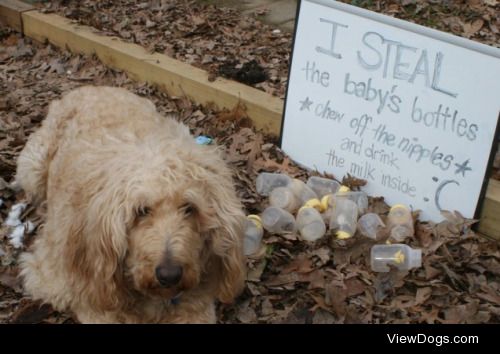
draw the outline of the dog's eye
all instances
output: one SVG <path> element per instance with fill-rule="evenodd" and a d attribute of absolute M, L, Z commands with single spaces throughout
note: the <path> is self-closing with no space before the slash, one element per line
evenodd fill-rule
<path fill-rule="evenodd" d="M 186 203 L 180 208 L 183 213 L 185 216 L 189 216 L 193 215 L 196 211 L 196 207 L 189 203 Z"/>
<path fill-rule="evenodd" d="M 138 208 L 137 212 L 137 216 L 140 217 L 144 217 L 151 214 L 151 208 L 142 206 L 143 207 Z"/>

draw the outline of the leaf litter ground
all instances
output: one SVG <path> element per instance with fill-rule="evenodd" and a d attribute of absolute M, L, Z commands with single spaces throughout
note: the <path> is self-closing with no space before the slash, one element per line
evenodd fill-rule
<path fill-rule="evenodd" d="M 373 273 L 369 267 L 369 250 L 373 242 L 358 235 L 351 240 L 339 241 L 328 235 L 314 244 L 306 244 L 293 234 L 280 236 L 265 234 L 263 252 L 248 260 L 248 278 L 244 292 L 233 305 L 218 306 L 219 323 L 500 323 L 500 249 L 497 243 L 484 239 L 470 230 L 471 221 L 455 213 L 445 213 L 446 221 L 439 224 L 416 222 L 416 236 L 407 242 L 410 246 L 423 249 L 423 266 L 408 272 Z M 171 97 L 148 85 L 131 81 L 125 73 L 107 68 L 96 59 L 62 52 L 48 45 L 40 45 L 0 27 L 0 181 L 0 261 L 0 323 L 75 323 L 70 313 L 56 313 L 51 307 L 34 302 L 24 295 L 19 279 L 17 262 L 19 254 L 31 244 L 44 220 L 43 210 L 36 210 L 28 205 L 20 217 L 22 222 L 29 220 L 37 227 L 31 235 L 25 232 L 22 247 L 16 249 L 9 240 L 13 228 L 4 225 L 12 205 L 25 201 L 23 193 L 10 185 L 15 173 L 15 162 L 29 135 L 39 126 L 45 115 L 49 103 L 71 89 L 88 84 L 121 86 L 152 100 L 163 115 L 173 114 L 189 126 L 194 135 L 209 135 L 224 148 L 226 159 L 233 169 L 235 185 L 248 213 L 258 213 L 266 207 L 267 201 L 255 192 L 255 178 L 260 171 L 280 172 L 305 180 L 313 173 L 297 167 L 276 145 L 276 139 L 255 131 L 242 106 L 220 112 L 214 107 L 197 105 L 182 97 Z M 385 219 L 388 209 L 382 198 L 370 198 L 370 209 Z M 363 183 L 349 176 L 343 182 L 354 187 Z"/>

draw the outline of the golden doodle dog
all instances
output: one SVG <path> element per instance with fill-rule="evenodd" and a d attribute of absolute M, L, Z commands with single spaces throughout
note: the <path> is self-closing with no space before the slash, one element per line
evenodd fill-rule
<path fill-rule="evenodd" d="M 30 137 L 18 160 L 16 180 L 34 202 L 46 202 L 47 218 L 30 251 L 21 256 L 21 273 L 26 291 L 34 298 L 53 305 L 56 310 L 71 310 L 81 323 L 216 323 L 215 300 L 229 303 L 239 294 L 244 285 L 245 267 L 242 245 L 243 210 L 234 190 L 231 173 L 214 147 L 197 145 L 186 126 L 157 113 L 154 104 L 121 88 L 101 87 L 82 87 L 71 92 L 51 104 L 41 128 Z"/>

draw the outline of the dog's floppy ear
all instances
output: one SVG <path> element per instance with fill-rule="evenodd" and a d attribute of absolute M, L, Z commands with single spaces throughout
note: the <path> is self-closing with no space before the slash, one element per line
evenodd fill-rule
<path fill-rule="evenodd" d="M 246 263 L 243 251 L 243 235 L 244 215 L 241 202 L 236 195 L 230 171 L 216 153 L 204 155 L 204 163 L 209 163 L 203 166 L 207 172 L 205 180 L 208 184 L 206 189 L 210 195 L 210 222 L 212 250 L 213 255 L 211 263 L 211 274 L 215 279 L 215 295 L 222 303 L 230 303 L 243 290 L 246 273 Z"/>
<path fill-rule="evenodd" d="M 81 288 L 75 290 L 81 297 L 84 303 L 88 303 L 95 311 L 104 311 L 115 310 L 124 304 L 126 297 L 125 288 L 123 284 L 123 276 L 122 263 L 127 251 L 126 217 L 123 203 L 118 202 L 116 195 L 106 195 L 113 192 L 113 188 L 103 188 L 100 192 L 95 194 L 87 201 L 79 201 L 78 205 L 86 205 L 82 210 L 77 210 L 69 234 L 65 257 L 73 282 L 73 286 Z"/>
<path fill-rule="evenodd" d="M 244 286 L 244 282 L 246 275 L 246 268 L 245 259 L 243 253 L 243 215 L 240 208 L 235 205 L 229 205 L 225 204 L 217 213 L 219 221 L 219 227 L 214 230 L 212 234 L 212 245 L 217 264 L 216 271 L 220 273 L 217 274 L 216 295 L 219 300 L 224 303 L 229 303 L 233 301 L 236 296 L 240 294 Z"/>

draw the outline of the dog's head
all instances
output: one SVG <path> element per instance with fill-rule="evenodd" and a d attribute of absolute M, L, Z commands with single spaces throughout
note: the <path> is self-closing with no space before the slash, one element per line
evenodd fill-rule
<path fill-rule="evenodd" d="M 75 235 L 69 244 L 72 270 L 86 279 L 85 294 L 95 309 L 113 309 L 138 296 L 170 299 L 182 292 L 197 287 L 211 293 L 222 302 L 230 302 L 243 289 L 245 270 L 242 248 L 242 227 L 244 216 L 232 182 L 231 173 L 213 147 L 195 145 L 188 138 L 184 141 L 163 141 L 152 136 L 141 146 L 124 151 L 104 162 L 89 184 L 89 189 L 80 193 L 82 209 L 80 223 L 75 223 Z"/>

